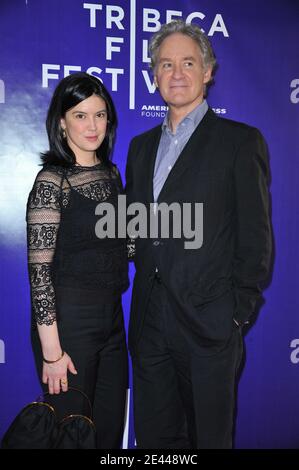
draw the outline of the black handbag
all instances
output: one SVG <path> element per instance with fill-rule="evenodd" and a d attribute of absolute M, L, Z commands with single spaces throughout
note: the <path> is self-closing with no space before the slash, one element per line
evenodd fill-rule
<path fill-rule="evenodd" d="M 95 426 L 92 420 L 92 407 L 89 399 L 85 393 L 80 390 L 73 387 L 69 387 L 69 391 L 79 393 L 87 400 L 90 412 L 90 416 L 75 414 L 70 414 L 58 422 L 54 407 L 44 400 L 48 393 L 45 394 L 36 401 L 29 404 L 22 409 L 11 424 L 3 437 L 1 447 L 3 449 L 96 449 L 96 431 Z"/>

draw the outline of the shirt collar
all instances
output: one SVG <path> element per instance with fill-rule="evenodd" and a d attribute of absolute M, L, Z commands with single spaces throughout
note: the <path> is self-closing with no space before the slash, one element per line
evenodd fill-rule
<path fill-rule="evenodd" d="M 179 122 L 178 129 L 183 123 L 187 124 L 188 122 L 192 126 L 192 130 L 196 130 L 195 129 L 199 124 L 208 110 L 208 105 L 206 100 L 202 100 L 204 101 L 195 107 L 190 113 L 186 115 L 180 123 Z M 163 121 L 162 126 L 162 131 L 166 131 L 171 132 L 169 125 L 169 111 L 168 111 Z"/>

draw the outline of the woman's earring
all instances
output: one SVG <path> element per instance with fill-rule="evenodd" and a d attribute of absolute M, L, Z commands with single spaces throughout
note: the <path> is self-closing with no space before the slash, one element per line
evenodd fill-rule
<path fill-rule="evenodd" d="M 65 140 L 66 136 L 66 132 L 65 129 L 62 129 L 62 136 Z"/>

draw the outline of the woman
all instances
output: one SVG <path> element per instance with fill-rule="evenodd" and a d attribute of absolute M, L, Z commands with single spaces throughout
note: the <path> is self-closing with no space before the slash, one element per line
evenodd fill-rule
<path fill-rule="evenodd" d="M 64 78 L 57 87 L 50 104 L 46 124 L 49 142 L 49 151 L 42 155 L 44 166 L 37 176 L 27 204 L 28 252 L 33 317 L 36 327 L 32 333 L 32 343 L 38 371 L 45 391 L 49 391 L 51 399 L 60 417 L 73 413 L 87 413 L 84 402 L 79 393 L 66 392 L 69 386 L 78 388 L 87 394 L 93 404 L 94 420 L 97 430 L 98 448 L 118 448 L 121 443 L 124 420 L 127 384 L 127 353 L 120 294 L 128 287 L 126 241 L 115 238 L 98 239 L 95 233 L 96 218 L 95 209 L 100 202 L 108 202 L 117 207 L 117 195 L 123 191 L 118 169 L 109 161 L 114 141 L 116 125 L 116 114 L 112 100 L 106 89 L 98 79 L 85 73 L 77 73 Z"/>

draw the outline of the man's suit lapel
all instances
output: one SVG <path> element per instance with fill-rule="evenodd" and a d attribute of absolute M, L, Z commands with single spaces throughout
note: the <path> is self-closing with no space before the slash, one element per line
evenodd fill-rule
<path fill-rule="evenodd" d="M 209 135 L 217 118 L 213 111 L 209 108 L 203 119 L 193 133 L 178 158 L 167 178 L 158 197 L 158 202 L 164 198 L 168 191 L 173 185 L 177 181 L 182 177 L 184 172 L 192 165 L 194 165 L 195 160 L 194 159 L 204 152 L 206 146 L 209 140 Z M 151 174 L 151 187 L 152 185 L 154 168 L 152 168 Z M 153 166 L 155 162 L 155 157 L 153 160 Z M 157 153 L 158 145 L 156 151 Z"/>
<path fill-rule="evenodd" d="M 153 198 L 153 179 L 155 163 L 162 130 L 161 126 L 157 126 L 153 131 L 149 139 L 145 144 L 147 148 L 145 148 L 146 156 L 143 174 L 145 178 L 146 184 L 146 196 L 147 202 L 152 203 L 154 199 Z"/>

